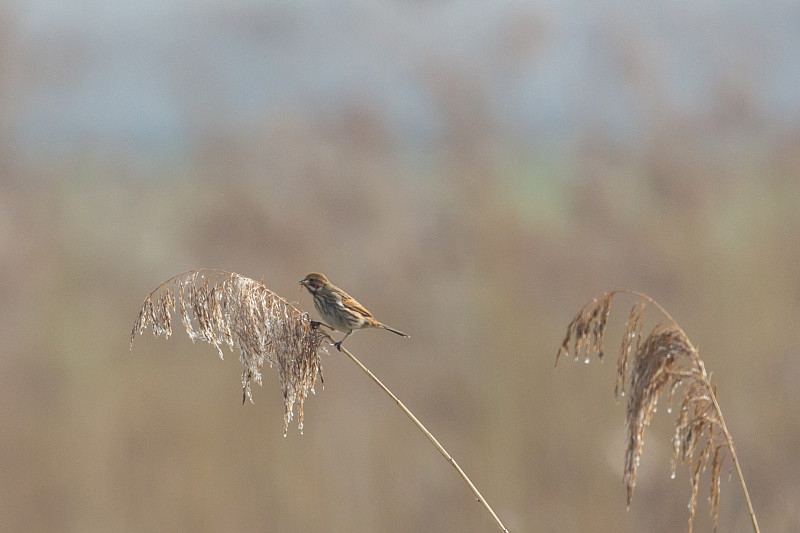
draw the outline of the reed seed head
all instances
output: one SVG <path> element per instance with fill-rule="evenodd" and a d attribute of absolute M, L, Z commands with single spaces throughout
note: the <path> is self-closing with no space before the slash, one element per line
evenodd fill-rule
<path fill-rule="evenodd" d="M 329 338 L 309 316 L 267 288 L 264 284 L 234 273 L 208 269 L 199 269 L 182 273 L 164 282 L 149 294 L 142 306 L 131 333 L 131 347 L 137 331 L 140 335 L 150 326 L 155 336 L 171 337 L 173 330 L 173 314 L 179 314 L 185 330 L 193 342 L 199 340 L 213 345 L 223 358 L 223 346 L 238 350 L 243 368 L 242 379 L 243 402 L 248 398 L 252 403 L 251 382 L 261 383 L 263 365 L 277 366 L 284 399 L 284 436 L 293 417 L 293 406 L 298 404 L 299 428 L 302 433 L 304 414 L 304 402 L 309 392 L 313 393 L 317 378 L 322 382 L 322 368 L 319 353 L 324 340 Z"/>
<path fill-rule="evenodd" d="M 644 433 L 655 412 L 660 395 L 666 390 L 670 407 L 675 392 L 680 392 L 681 403 L 672 440 L 673 454 L 671 472 L 674 478 L 678 463 L 689 465 L 691 487 L 689 529 L 691 533 L 696 508 L 700 477 L 711 464 L 710 510 L 716 530 L 720 489 L 720 473 L 724 454 L 722 450 L 730 445 L 730 436 L 721 425 L 721 414 L 715 401 L 716 391 L 695 348 L 682 330 L 658 303 L 645 294 L 623 290 L 606 293 L 586 304 L 575 316 L 570 323 L 556 359 L 573 353 L 576 361 L 582 357 L 589 363 L 591 352 L 597 352 L 599 359 L 603 358 L 603 340 L 613 297 L 620 293 L 632 294 L 638 297 L 629 314 L 624 333 L 617 365 L 617 382 L 614 395 L 618 398 L 626 396 L 626 381 L 628 392 L 626 419 L 627 430 L 623 479 L 626 486 L 628 507 L 632 500 L 644 442 Z M 667 317 L 665 321 L 655 326 L 646 338 L 642 338 L 642 319 L 645 308 L 652 303 Z"/>

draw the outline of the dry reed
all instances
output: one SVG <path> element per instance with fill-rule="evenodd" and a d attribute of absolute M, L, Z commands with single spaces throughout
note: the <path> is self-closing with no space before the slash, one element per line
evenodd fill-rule
<path fill-rule="evenodd" d="M 172 335 L 172 315 L 179 311 L 184 327 L 191 339 L 205 341 L 215 346 L 222 358 L 222 345 L 227 344 L 231 349 L 238 348 L 244 370 L 242 375 L 243 399 L 251 398 L 250 381 L 254 380 L 261 385 L 261 371 L 264 364 L 277 365 L 285 402 L 284 437 L 292 417 L 294 403 L 299 405 L 299 430 L 303 430 L 303 404 L 309 392 L 313 392 L 317 377 L 322 381 L 322 370 L 319 352 L 325 340 L 333 346 L 333 340 L 319 326 L 326 325 L 310 320 L 308 315 L 268 289 L 263 284 L 231 272 L 208 269 L 198 269 L 185 272 L 167 280 L 151 292 L 145 300 L 131 332 L 131 347 L 137 332 L 141 334 L 151 325 L 155 336 L 163 335 L 167 338 Z M 388 395 L 458 473 L 501 530 L 507 533 L 508 529 L 459 465 L 433 435 L 383 383 L 347 349 L 339 348 Z"/>
<path fill-rule="evenodd" d="M 720 490 L 720 475 L 725 449 L 729 452 L 739 477 L 755 533 L 759 531 L 756 518 L 731 436 L 727 428 L 718 403 L 716 386 L 712 384 L 697 350 L 671 316 L 654 300 L 645 294 L 627 290 L 619 290 L 606 293 L 586 304 L 575 316 L 568 326 L 566 335 L 557 355 L 556 366 L 561 357 L 572 353 L 577 361 L 582 357 L 587 364 L 593 351 L 603 358 L 603 343 L 612 299 L 619 293 L 631 294 L 639 298 L 631 310 L 627 321 L 617 365 L 616 398 L 626 396 L 626 379 L 629 387 L 626 418 L 627 440 L 623 478 L 627 491 L 627 504 L 630 508 L 644 441 L 644 430 L 651 420 L 662 392 L 666 390 L 670 413 L 673 396 L 680 390 L 681 403 L 672 440 L 673 452 L 671 474 L 674 479 L 678 463 L 688 464 L 691 484 L 689 527 L 691 533 L 697 504 L 700 478 L 711 464 L 710 511 L 716 531 L 718 520 L 718 509 Z M 657 308 L 667 320 L 656 325 L 646 338 L 642 338 L 642 318 L 645 308 L 651 304 Z M 634 361 L 629 371 L 631 355 Z"/>
<path fill-rule="evenodd" d="M 220 358 L 223 358 L 223 345 L 238 349 L 243 368 L 242 377 L 243 402 L 249 398 L 252 404 L 251 382 L 262 383 L 262 369 L 265 364 L 277 366 L 284 399 L 284 436 L 293 417 L 293 406 L 298 405 L 298 430 L 303 431 L 304 402 L 309 392 L 313 393 L 317 378 L 322 382 L 322 369 L 319 352 L 323 342 L 328 336 L 309 316 L 258 282 L 234 273 L 210 269 L 196 269 L 179 274 L 162 283 L 148 295 L 142 306 L 131 333 L 131 348 L 137 332 L 141 334 L 151 325 L 154 335 L 169 338 L 173 332 L 173 315 L 179 313 L 182 324 L 192 341 L 205 341 L 217 348 Z"/>

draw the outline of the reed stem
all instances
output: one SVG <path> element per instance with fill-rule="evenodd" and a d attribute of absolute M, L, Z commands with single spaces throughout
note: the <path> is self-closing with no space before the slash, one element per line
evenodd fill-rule
<path fill-rule="evenodd" d="M 509 531 L 489 504 L 474 484 L 455 460 L 430 432 L 402 402 L 364 365 L 350 352 L 345 348 L 341 346 L 340 351 L 344 353 L 362 370 L 388 395 L 392 398 L 398 406 L 411 420 L 436 448 L 442 455 L 455 469 L 474 494 L 476 498 L 490 514 L 502 531 L 508 533 Z"/>

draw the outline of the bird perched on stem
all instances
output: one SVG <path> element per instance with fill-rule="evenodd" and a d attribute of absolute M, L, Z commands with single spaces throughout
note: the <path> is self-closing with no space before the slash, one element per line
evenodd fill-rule
<path fill-rule="evenodd" d="M 299 284 L 304 287 L 312 294 L 315 307 L 323 319 L 334 329 L 346 333 L 345 337 L 333 345 L 340 351 L 342 342 L 356 330 L 366 328 L 381 328 L 404 337 L 410 336 L 388 326 L 374 319 L 373 315 L 357 301 L 345 292 L 331 283 L 322 273 L 310 273 Z"/>

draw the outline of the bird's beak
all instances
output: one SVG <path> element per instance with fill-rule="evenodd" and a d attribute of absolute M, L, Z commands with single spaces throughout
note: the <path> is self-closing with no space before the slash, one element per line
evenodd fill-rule
<path fill-rule="evenodd" d="M 305 280 L 300 280 L 299 284 L 302 286 L 305 286 L 306 284 Z"/>

